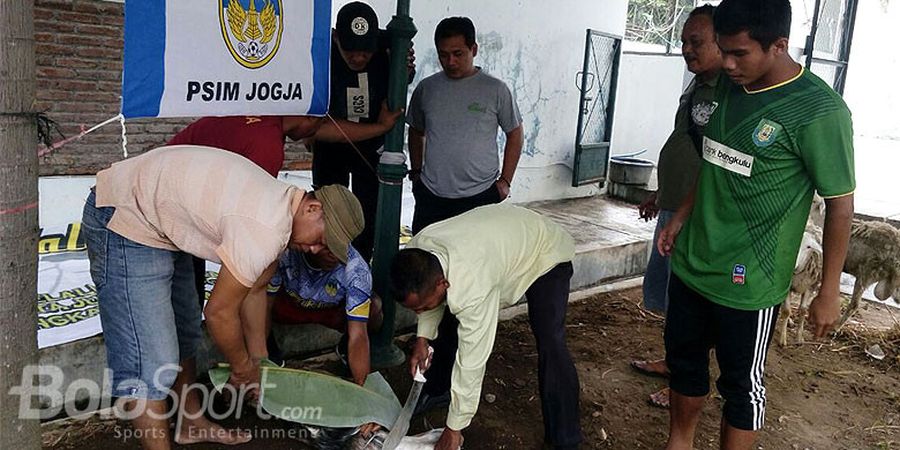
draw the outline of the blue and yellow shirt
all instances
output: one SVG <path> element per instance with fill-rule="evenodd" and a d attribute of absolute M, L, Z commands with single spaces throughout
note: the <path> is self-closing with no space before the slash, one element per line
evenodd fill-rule
<path fill-rule="evenodd" d="M 307 309 L 323 309 L 336 307 L 344 303 L 348 320 L 367 321 L 369 316 L 372 281 L 370 267 L 356 250 L 350 246 L 347 265 L 339 265 L 330 272 L 312 267 L 301 252 L 290 250 L 284 253 L 279 261 L 278 270 L 269 282 L 268 293 L 273 296 L 282 288 L 299 307 Z"/>

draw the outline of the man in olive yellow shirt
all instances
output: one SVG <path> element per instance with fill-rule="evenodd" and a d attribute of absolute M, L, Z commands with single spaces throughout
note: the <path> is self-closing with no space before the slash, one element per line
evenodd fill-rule
<path fill-rule="evenodd" d="M 500 204 L 479 207 L 461 215 L 429 226 L 416 235 L 394 259 L 391 270 L 392 283 L 400 301 L 418 315 L 418 336 L 410 362 L 411 373 L 429 366 L 428 341 L 437 338 L 438 326 L 446 309 L 459 319 L 457 353 L 451 379 L 451 401 L 445 430 L 435 449 L 457 449 L 462 441 L 461 430 L 468 426 L 477 409 L 486 365 L 494 344 L 500 309 L 513 305 L 525 294 L 527 298 L 530 324 L 536 339 L 539 359 L 538 374 L 546 443 L 557 449 L 577 448 L 582 439 L 579 417 L 579 380 L 565 340 L 565 319 L 574 253 L 574 243 L 570 235 L 558 225 L 532 211 L 516 206 Z"/>

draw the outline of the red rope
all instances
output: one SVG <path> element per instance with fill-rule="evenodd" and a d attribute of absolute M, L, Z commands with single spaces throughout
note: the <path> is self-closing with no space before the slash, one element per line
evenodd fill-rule
<path fill-rule="evenodd" d="M 33 202 L 33 203 L 12 208 L 0 210 L 0 215 L 14 214 L 23 212 L 32 209 L 36 208 L 38 206 L 38 202 Z"/>

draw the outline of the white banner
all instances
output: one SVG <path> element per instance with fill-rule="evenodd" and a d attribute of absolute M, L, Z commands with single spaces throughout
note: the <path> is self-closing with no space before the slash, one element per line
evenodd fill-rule
<path fill-rule="evenodd" d="M 80 223 L 73 223 L 65 226 L 49 227 L 42 230 L 38 248 L 39 258 L 37 306 L 38 312 L 38 348 L 44 348 L 54 346 L 97 335 L 102 333 L 96 289 L 92 282 L 87 254 L 82 236 Z M 220 267 L 217 263 L 206 262 L 206 290 L 207 298 L 212 289 Z"/>
<path fill-rule="evenodd" d="M 125 3 L 125 42 L 122 101 L 122 111 L 125 118 L 146 117 L 217 116 L 250 114 L 261 115 L 324 115 L 327 111 L 329 90 L 331 9 L 331 0 L 218 0 L 212 1 L 142 0 Z"/>

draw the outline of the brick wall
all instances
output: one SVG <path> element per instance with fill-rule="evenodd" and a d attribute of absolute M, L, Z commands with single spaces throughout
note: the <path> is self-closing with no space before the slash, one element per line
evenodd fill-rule
<path fill-rule="evenodd" d="M 36 110 L 44 112 L 59 124 L 66 137 L 77 135 L 83 126 L 90 127 L 118 114 L 120 107 L 124 12 L 124 3 L 93 0 L 35 0 L 34 13 L 37 96 Z M 65 146 L 41 159 L 40 175 L 60 175 L 93 174 L 122 158 L 121 139 L 121 126 L 116 122 Z M 139 119 L 126 122 L 129 155 L 135 155 L 163 144 L 191 119 Z M 302 145 L 290 144 L 287 148 L 286 160 L 290 163 L 309 159 Z"/>

